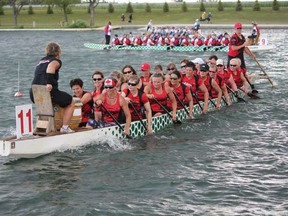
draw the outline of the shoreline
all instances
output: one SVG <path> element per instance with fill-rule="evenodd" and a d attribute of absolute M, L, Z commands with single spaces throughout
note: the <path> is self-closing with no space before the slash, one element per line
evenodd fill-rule
<path fill-rule="evenodd" d="M 27 29 L 0 29 L 0 32 L 11 31 L 98 31 L 103 30 L 103 27 L 98 27 L 96 28 L 72 28 L 42 29 L 33 28 Z M 233 24 L 201 24 L 201 29 L 233 29 Z M 262 29 L 288 29 L 288 24 L 258 24 L 261 30 Z M 112 29 L 135 29 L 144 30 L 146 29 L 146 25 L 134 25 L 132 24 L 130 25 L 112 26 Z M 156 27 L 171 26 L 177 27 L 181 27 L 192 26 L 195 24 L 159 24 L 155 25 L 152 26 Z M 243 28 L 251 28 L 252 24 L 243 24 Z"/>

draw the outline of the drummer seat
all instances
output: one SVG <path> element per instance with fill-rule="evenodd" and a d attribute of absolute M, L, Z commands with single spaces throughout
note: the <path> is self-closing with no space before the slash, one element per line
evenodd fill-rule
<path fill-rule="evenodd" d="M 34 98 L 35 105 L 37 118 L 36 127 L 34 131 L 34 134 L 41 135 L 48 135 L 48 133 L 54 132 L 56 131 L 55 127 L 54 118 L 54 112 L 51 97 L 49 92 L 47 91 L 46 86 L 42 85 L 32 85 L 32 90 Z"/>

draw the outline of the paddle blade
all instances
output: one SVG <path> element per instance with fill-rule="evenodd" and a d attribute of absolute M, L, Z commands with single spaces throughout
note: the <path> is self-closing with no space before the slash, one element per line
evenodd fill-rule
<path fill-rule="evenodd" d="M 244 98 L 238 97 L 237 98 L 237 102 L 246 102 L 246 100 L 242 99 Z"/>
<path fill-rule="evenodd" d="M 172 122 L 175 124 L 181 124 L 183 123 L 179 120 L 177 120 Z"/>
<path fill-rule="evenodd" d="M 247 94 L 250 98 L 255 99 L 262 99 L 260 97 L 250 92 L 247 93 Z"/>

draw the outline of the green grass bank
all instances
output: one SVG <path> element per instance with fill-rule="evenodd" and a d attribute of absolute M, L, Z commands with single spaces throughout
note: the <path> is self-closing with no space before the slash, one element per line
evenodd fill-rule
<path fill-rule="evenodd" d="M 128 23 L 128 15 L 126 11 L 127 4 L 119 5 L 114 5 L 114 13 L 108 13 L 108 5 L 100 5 L 95 8 L 95 24 L 93 27 L 99 27 L 105 25 L 109 19 L 114 26 L 122 25 L 146 25 L 151 18 L 154 24 L 178 24 L 189 23 L 194 24 L 195 20 L 200 17 L 201 13 L 199 4 L 187 4 L 188 10 L 186 13 L 181 11 L 182 3 L 177 4 L 169 5 L 169 12 L 163 12 L 163 4 L 150 4 L 151 8 L 151 12 L 149 13 L 145 12 L 145 4 L 132 4 L 134 10 L 132 24 Z M 0 15 L 0 29 L 22 28 L 27 29 L 35 28 L 42 29 L 54 29 L 69 28 L 70 25 L 78 20 L 83 21 L 89 28 L 89 20 L 88 5 L 82 5 L 84 6 L 71 7 L 72 13 L 68 15 L 68 23 L 64 23 L 64 15 L 62 10 L 56 6 L 54 9 L 54 14 L 47 14 L 47 7 L 44 6 L 40 7 L 33 6 L 34 14 L 28 16 L 28 6 L 22 9 L 18 18 L 18 26 L 14 27 L 12 9 L 5 7 L 4 10 L 4 15 Z M 213 16 L 212 21 L 213 24 L 229 24 L 240 21 L 244 24 L 249 24 L 254 20 L 260 24 L 288 24 L 287 16 L 288 12 L 288 2 L 281 3 L 279 11 L 273 11 L 271 5 L 267 3 L 262 5 L 260 11 L 253 11 L 253 4 L 243 4 L 243 11 L 235 11 L 235 4 L 224 4 L 224 11 L 219 12 L 217 9 L 217 4 L 205 4 L 206 12 L 211 12 Z M 120 18 L 123 12 L 126 16 L 126 21 L 122 22 Z"/>

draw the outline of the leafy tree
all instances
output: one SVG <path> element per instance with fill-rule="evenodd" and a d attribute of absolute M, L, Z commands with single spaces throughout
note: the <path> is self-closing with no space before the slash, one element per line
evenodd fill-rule
<path fill-rule="evenodd" d="M 50 2 L 54 3 L 60 7 L 63 10 L 64 16 L 65 23 L 66 21 L 68 24 L 68 15 L 66 14 L 71 13 L 72 13 L 72 9 L 70 8 L 69 10 L 69 6 L 72 4 L 80 2 L 77 0 L 47 0 Z"/>
<path fill-rule="evenodd" d="M 256 0 L 253 6 L 253 11 L 260 11 L 261 10 L 260 5 L 258 1 L 259 0 Z"/>
<path fill-rule="evenodd" d="M 30 5 L 28 9 L 28 15 L 33 15 L 34 13 L 32 5 Z"/>
<path fill-rule="evenodd" d="M 145 12 L 150 13 L 151 13 L 151 8 L 149 4 L 147 3 L 146 2 L 145 11 Z"/>
<path fill-rule="evenodd" d="M 90 25 L 91 27 L 94 26 L 95 22 L 94 20 L 95 16 L 95 9 L 98 5 L 100 0 L 89 0 L 89 7 L 90 21 Z"/>
<path fill-rule="evenodd" d="M 181 7 L 182 12 L 187 12 L 188 10 L 188 8 L 186 2 L 184 1 Z"/>
<path fill-rule="evenodd" d="M 47 14 L 54 14 L 54 12 L 52 7 L 49 3 L 47 10 Z"/>
<path fill-rule="evenodd" d="M 217 3 L 217 7 L 218 11 L 224 11 L 224 7 L 222 2 L 220 1 L 222 0 L 219 0 L 218 5 Z"/>
<path fill-rule="evenodd" d="M 11 6 L 13 14 L 14 27 L 15 26 L 19 25 L 18 24 L 18 16 L 20 13 L 20 12 L 24 5 L 29 3 L 28 0 L 8 0 L 7 3 Z"/>
<path fill-rule="evenodd" d="M 277 0 L 273 0 L 272 4 L 272 8 L 274 11 L 278 11 L 280 8 L 279 4 Z"/>
<path fill-rule="evenodd" d="M 163 6 L 163 12 L 166 12 L 164 13 L 169 12 L 169 7 L 167 2 L 165 2 Z"/>
<path fill-rule="evenodd" d="M 234 10 L 238 11 L 242 11 L 243 9 L 242 4 L 240 0 L 237 0 L 236 7 L 236 9 Z"/>
<path fill-rule="evenodd" d="M 112 3 L 109 3 L 108 7 L 107 11 L 108 9 L 108 13 L 114 13 L 114 5 L 113 7 Z"/>
<path fill-rule="evenodd" d="M 200 7 L 200 11 L 203 12 L 206 10 L 205 7 L 203 0 L 201 0 Z"/>
<path fill-rule="evenodd" d="M 133 13 L 134 11 L 131 3 L 129 2 L 126 9 L 126 13 Z"/>
<path fill-rule="evenodd" d="M 4 15 L 3 5 L 0 3 L 0 15 Z"/>

